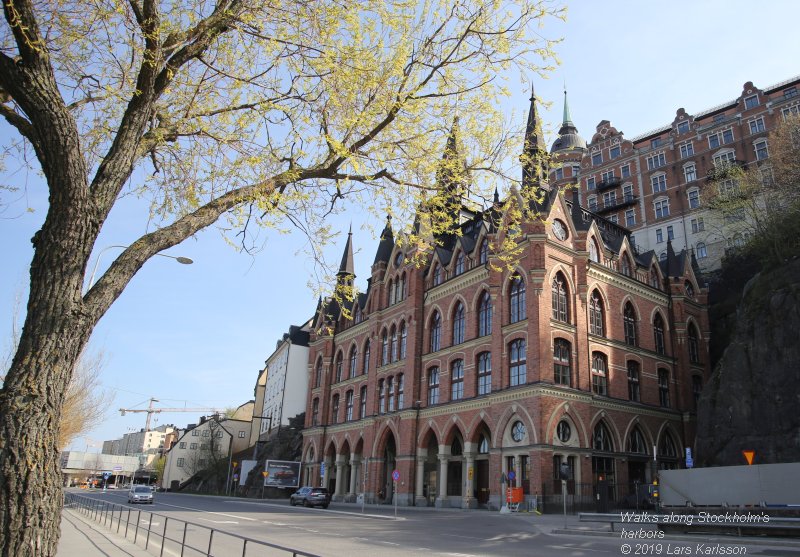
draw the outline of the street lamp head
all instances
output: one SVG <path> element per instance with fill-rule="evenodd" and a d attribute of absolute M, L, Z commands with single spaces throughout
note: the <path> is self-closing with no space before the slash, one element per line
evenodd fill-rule
<path fill-rule="evenodd" d="M 180 256 L 175 258 L 178 263 L 179 263 L 187 265 L 192 264 L 193 264 L 193 260 L 189 258 Z"/>

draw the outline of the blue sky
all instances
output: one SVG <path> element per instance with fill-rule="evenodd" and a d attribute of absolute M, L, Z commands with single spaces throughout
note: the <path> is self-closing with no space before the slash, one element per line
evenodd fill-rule
<path fill-rule="evenodd" d="M 206 230 L 166 253 L 193 259 L 194 265 L 184 266 L 159 256 L 148 262 L 98 325 L 91 344 L 108 356 L 101 383 L 115 396 L 105 422 L 85 436 L 97 444 L 145 426 L 145 414 L 120 415 L 118 408 L 144 408 L 152 395 L 161 407 L 232 407 L 251 399 L 257 374 L 289 325 L 303 323 L 313 313 L 317 294 L 307 286 L 315 271 L 313 263 L 303 252 L 303 236 L 270 233 L 262 252 L 254 256 L 238 252 L 225 242 L 216 229 Z M 570 1 L 568 23 L 551 22 L 540 33 L 565 39 L 556 49 L 562 64 L 545 80 L 533 78 L 537 96 L 554 104 L 540 113 L 552 136 L 561 121 L 564 82 L 568 88 L 572 120 L 587 140 L 598 123 L 605 118 L 630 138 L 671 122 L 678 107 L 694 113 L 736 98 L 747 80 L 762 88 L 800 74 L 800 42 L 796 37 L 800 3 L 793 0 L 752 2 L 734 0 L 638 1 Z M 27 181 L 26 196 L 0 211 L 3 264 L 0 270 L 0 344 L 4 349 L 10 334 L 14 294 L 25 293 L 31 255 L 30 240 L 46 213 L 46 192 L 35 175 L 0 175 L 2 183 Z M 343 235 L 326 250 L 326 258 L 335 266 L 341 257 L 348 225 L 353 222 L 357 285 L 364 287 L 378 242 L 362 227 L 365 217 L 355 210 L 336 218 Z M 146 229 L 136 200 L 128 199 L 113 211 L 97 248 L 130 243 Z M 506 108 L 524 123 L 530 86 L 521 81 Z M 158 424 L 173 423 L 180 426 L 196 421 L 201 412 L 157 414 Z M 112 247 L 101 255 L 100 272 L 120 252 Z M 89 441 L 79 437 L 72 446 L 81 451 Z M 0 137 L 13 133 L 3 123 Z M 383 223 L 371 223 L 379 231 Z"/>

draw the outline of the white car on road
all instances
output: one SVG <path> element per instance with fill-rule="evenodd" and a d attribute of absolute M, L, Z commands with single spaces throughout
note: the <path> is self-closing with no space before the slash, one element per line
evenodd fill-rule
<path fill-rule="evenodd" d="M 154 501 L 154 497 L 153 492 L 149 486 L 145 485 L 137 485 L 131 487 L 128 493 L 128 503 L 148 503 L 152 504 Z"/>

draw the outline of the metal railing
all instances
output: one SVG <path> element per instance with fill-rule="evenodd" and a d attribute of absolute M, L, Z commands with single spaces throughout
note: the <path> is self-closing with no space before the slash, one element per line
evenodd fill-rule
<path fill-rule="evenodd" d="M 237 555 L 244 557 L 277 556 L 288 555 L 304 557 L 319 557 L 318 555 L 268 542 L 257 540 L 197 523 L 186 521 L 165 515 L 133 508 L 127 505 L 123 505 L 68 492 L 65 496 L 64 507 L 77 511 L 97 523 L 122 536 L 127 540 L 159 556 L 177 554 L 181 556 L 202 555 L 208 557 L 226 557 Z M 186 538 L 191 531 L 191 539 Z"/>

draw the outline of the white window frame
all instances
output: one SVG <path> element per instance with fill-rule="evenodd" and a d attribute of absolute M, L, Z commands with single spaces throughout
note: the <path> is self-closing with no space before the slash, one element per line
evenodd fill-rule
<path fill-rule="evenodd" d="M 682 134 L 687 133 L 690 131 L 690 124 L 688 120 L 683 120 L 685 121 L 679 121 L 677 125 L 676 126 L 676 131 L 678 134 Z"/>
<path fill-rule="evenodd" d="M 603 207 L 606 208 L 611 207 L 617 205 L 616 190 L 607 191 L 603 192 Z"/>
<path fill-rule="evenodd" d="M 749 126 L 750 133 L 751 135 L 759 133 L 766 131 L 765 125 L 763 116 L 753 119 L 748 122 Z"/>
<path fill-rule="evenodd" d="M 603 162 L 602 151 L 598 150 L 594 151 L 590 154 L 590 155 L 593 167 L 594 166 L 598 166 L 603 164 Z M 599 157 L 599 161 L 595 161 L 595 157 Z"/>
<path fill-rule="evenodd" d="M 608 170 L 610 171 L 605 171 L 601 173 L 601 181 L 607 181 L 611 179 L 615 178 L 614 171 L 615 170 Z"/>
<path fill-rule="evenodd" d="M 586 181 L 587 187 L 587 191 L 592 191 L 596 189 L 596 178 L 593 176 L 589 176 L 591 177 L 587 177 Z"/>
<path fill-rule="evenodd" d="M 626 178 L 630 178 L 631 174 L 630 168 L 630 164 L 626 164 L 621 167 L 621 176 L 624 180 Z"/>
<path fill-rule="evenodd" d="M 646 158 L 647 166 L 648 170 L 654 170 L 662 167 L 666 165 L 666 160 L 665 153 L 662 151 L 650 155 Z"/>
<path fill-rule="evenodd" d="M 697 180 L 696 164 L 694 162 L 688 163 L 684 165 L 683 170 L 684 175 L 684 179 L 686 183 L 692 182 Z"/>
<path fill-rule="evenodd" d="M 728 150 L 721 151 L 715 154 L 712 159 L 715 167 L 719 168 L 723 168 L 735 163 L 735 151 L 732 149 L 726 149 Z"/>
<path fill-rule="evenodd" d="M 633 186 L 631 183 L 627 183 L 623 185 L 623 198 L 625 202 L 633 200 L 634 195 L 633 194 Z"/>
<path fill-rule="evenodd" d="M 694 155 L 693 142 L 689 140 L 688 142 L 682 143 L 679 147 L 680 153 L 680 157 L 683 159 Z"/>
<path fill-rule="evenodd" d="M 635 210 L 633 209 L 629 209 L 625 211 L 625 226 L 628 227 L 634 226 L 636 223 Z"/>
<path fill-rule="evenodd" d="M 598 196 L 595 195 L 591 196 L 587 199 L 587 203 L 589 210 L 593 212 L 597 210 L 597 197 Z"/>
<path fill-rule="evenodd" d="M 708 135 L 708 143 L 710 149 L 715 149 L 725 145 L 733 143 L 735 141 L 735 137 L 733 133 L 733 129 L 734 128 L 731 127 L 718 131 Z M 729 131 L 731 137 L 726 139 L 726 135 Z M 712 142 L 712 139 L 716 139 L 716 141 Z"/>
<path fill-rule="evenodd" d="M 758 140 L 753 143 L 753 147 L 755 152 L 756 159 L 760 161 L 765 160 L 769 157 L 768 142 L 766 138 L 763 138 Z"/>
<path fill-rule="evenodd" d="M 748 110 L 756 107 L 760 105 L 758 94 L 754 94 L 744 98 L 745 110 Z"/>
<path fill-rule="evenodd" d="M 800 104 L 795 104 L 790 106 L 782 108 L 781 113 L 785 123 L 790 117 L 800 115 Z"/>
<path fill-rule="evenodd" d="M 696 246 L 695 252 L 698 259 L 703 259 L 707 257 L 708 257 L 706 244 L 702 242 L 699 242 Z"/>
<path fill-rule="evenodd" d="M 691 219 L 690 223 L 691 225 L 692 233 L 698 233 L 704 231 L 704 219 L 701 217 L 695 219 Z"/>
<path fill-rule="evenodd" d="M 656 219 L 665 218 L 670 216 L 670 211 L 669 198 L 665 197 L 662 197 L 654 200 L 653 205 L 655 217 Z"/>
<path fill-rule="evenodd" d="M 609 149 L 609 154 L 610 160 L 613 160 L 620 157 L 621 155 L 621 147 L 619 143 L 612 145 Z M 617 151 L 616 156 L 614 153 L 615 148 Z"/>
<path fill-rule="evenodd" d="M 651 190 L 653 194 L 665 192 L 667 188 L 666 173 L 662 172 L 657 174 L 652 175 L 650 180 L 651 182 Z"/>
<path fill-rule="evenodd" d="M 687 191 L 688 206 L 691 209 L 699 208 L 700 204 L 700 199 L 699 188 L 693 188 Z"/>
<path fill-rule="evenodd" d="M 661 228 L 657 228 L 655 232 L 656 232 L 656 243 L 662 243 L 664 242 L 663 235 L 663 231 Z"/>

